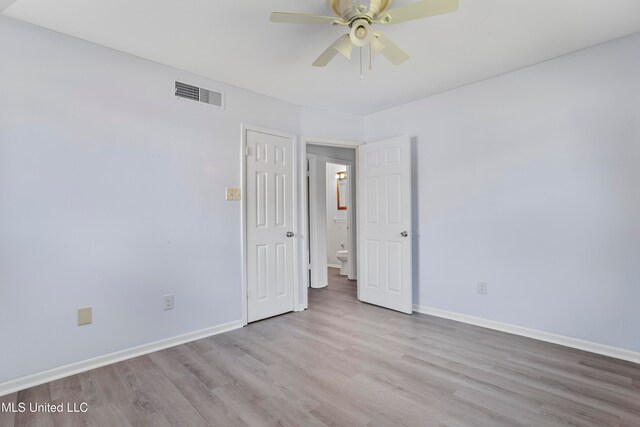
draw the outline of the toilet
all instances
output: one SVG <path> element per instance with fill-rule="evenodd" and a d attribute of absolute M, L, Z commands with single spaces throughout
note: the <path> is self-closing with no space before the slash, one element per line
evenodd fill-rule
<path fill-rule="evenodd" d="M 347 266 L 348 258 L 348 250 L 344 249 L 337 251 L 336 256 L 337 258 L 340 262 L 341 267 L 340 268 L 340 275 L 344 276 L 348 276 Z"/>

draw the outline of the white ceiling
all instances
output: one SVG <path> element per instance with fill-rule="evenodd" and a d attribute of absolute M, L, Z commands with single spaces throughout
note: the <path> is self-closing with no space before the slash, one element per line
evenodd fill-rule
<path fill-rule="evenodd" d="M 375 58 L 373 72 L 366 72 L 363 82 L 359 78 L 358 61 L 337 57 L 324 69 L 312 68 L 311 64 L 324 49 L 346 31 L 343 27 L 303 26 L 269 23 L 270 11 L 281 11 L 329 14 L 326 0 L 55 0 L 19 0 L 4 12 L 10 16 L 102 45 L 297 104 L 364 115 L 507 72 L 625 35 L 640 31 L 640 0 L 460 0 L 460 9 L 457 13 L 386 27 L 382 30 L 411 55 L 411 60 L 400 66 L 392 66 L 382 57 Z M 395 5 L 407 4 L 409 0 L 395 0 Z"/>

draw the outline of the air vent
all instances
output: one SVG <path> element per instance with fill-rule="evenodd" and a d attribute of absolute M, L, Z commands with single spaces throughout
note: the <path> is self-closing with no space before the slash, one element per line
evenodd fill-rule
<path fill-rule="evenodd" d="M 175 83 L 175 95 L 176 97 L 190 100 L 212 105 L 219 108 L 223 108 L 223 100 L 224 98 L 223 93 L 206 89 L 191 85 L 177 81 Z"/>

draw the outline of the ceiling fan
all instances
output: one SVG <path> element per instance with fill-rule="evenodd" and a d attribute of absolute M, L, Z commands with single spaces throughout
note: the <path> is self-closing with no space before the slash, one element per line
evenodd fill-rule
<path fill-rule="evenodd" d="M 409 59 L 409 55 L 400 48 L 381 32 L 372 29 L 373 24 L 388 25 L 454 12 L 458 9 L 459 0 L 420 0 L 410 4 L 391 9 L 389 7 L 393 0 L 328 0 L 329 6 L 336 16 L 322 16 L 310 14 L 275 12 L 271 14 L 270 22 L 297 24 L 327 24 L 350 27 L 349 33 L 342 36 L 337 40 L 317 58 L 313 65 L 317 67 L 324 67 L 339 53 L 350 59 L 354 47 L 369 47 L 370 69 L 372 57 L 380 53 L 396 66 Z"/>

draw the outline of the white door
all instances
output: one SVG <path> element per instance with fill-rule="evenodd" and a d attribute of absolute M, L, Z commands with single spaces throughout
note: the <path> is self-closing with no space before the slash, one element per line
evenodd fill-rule
<path fill-rule="evenodd" d="M 358 249 L 358 296 L 361 301 L 412 314 L 412 249 L 411 234 L 412 230 L 411 207 L 411 148 L 409 136 L 363 145 L 358 148 Z"/>
<path fill-rule="evenodd" d="M 285 137 L 246 129 L 247 158 L 246 169 L 247 273 L 247 320 L 251 322 L 294 310 L 294 204 L 293 181 L 293 139 Z"/>

